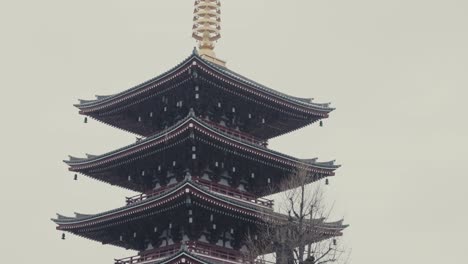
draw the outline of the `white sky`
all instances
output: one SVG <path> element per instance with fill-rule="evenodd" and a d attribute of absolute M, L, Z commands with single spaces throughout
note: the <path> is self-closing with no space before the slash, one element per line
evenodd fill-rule
<path fill-rule="evenodd" d="M 468 200 L 466 170 L 468 124 L 466 103 L 468 80 L 468 2 L 460 0 L 397 0 L 387 1 L 365 0 L 223 0 L 223 37 L 216 50 L 219 57 L 227 60 L 230 68 L 277 90 L 300 97 L 314 97 L 319 102 L 330 102 L 337 108 L 323 128 L 312 126 L 271 141 L 270 148 L 304 158 L 319 156 L 321 160 L 337 159 L 343 166 L 329 185 L 329 200 L 335 202 L 335 217 L 343 217 L 351 226 L 345 233 L 346 244 L 352 248 L 352 263 L 368 264 L 421 263 L 466 263 L 467 207 Z M 2 161 L 0 241 L 4 263 L 46 262 L 51 263 L 112 263 L 113 258 L 128 257 L 134 253 L 69 235 L 63 242 L 50 219 L 57 211 L 68 215 L 74 212 L 95 213 L 122 205 L 129 192 L 82 177 L 76 183 L 62 161 L 68 154 L 82 156 L 86 153 L 99 154 L 133 142 L 134 136 L 93 121 L 85 125 L 72 104 L 79 99 L 119 92 L 153 77 L 175 65 L 189 55 L 195 43 L 190 37 L 193 1 L 155 0 L 82 0 L 0 1 L 1 138 L 0 151 Z"/>

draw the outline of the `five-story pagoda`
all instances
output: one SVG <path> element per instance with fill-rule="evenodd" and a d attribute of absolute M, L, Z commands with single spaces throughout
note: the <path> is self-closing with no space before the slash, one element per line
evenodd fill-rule
<path fill-rule="evenodd" d="M 279 222 L 287 220 L 287 216 L 274 212 L 273 201 L 261 198 L 276 192 L 274 186 L 299 169 L 308 173 L 311 181 L 317 181 L 334 175 L 334 171 L 339 167 L 332 162 L 319 162 L 315 159 L 298 159 L 266 148 L 268 139 L 287 133 L 326 118 L 333 109 L 326 104 L 317 104 L 308 99 L 289 96 L 254 82 L 226 68 L 225 62 L 217 58 L 213 51 L 215 41 L 220 38 L 220 0 L 195 0 L 193 35 L 200 45 L 190 56 L 171 70 L 142 84 L 120 93 L 91 100 L 81 100 L 77 106 L 81 114 L 110 125 L 143 136 L 136 143 L 101 155 L 88 155 L 84 158 L 71 157 L 66 161 L 71 171 L 142 193 L 134 197 L 128 197 L 123 207 L 93 215 L 76 214 L 73 218 L 60 215 L 54 220 L 58 229 L 100 242 L 138 251 L 137 256 L 115 261 L 119 264 L 148 263 L 241 263 L 253 261 L 245 258 L 245 238 L 256 234 L 259 225 L 267 219 Z M 341 221 L 333 223 L 317 220 L 319 224 L 314 225 L 318 241 L 341 235 L 345 227 Z"/>

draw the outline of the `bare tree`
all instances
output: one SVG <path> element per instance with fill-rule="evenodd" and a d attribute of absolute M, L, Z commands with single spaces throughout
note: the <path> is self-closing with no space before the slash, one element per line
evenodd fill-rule
<path fill-rule="evenodd" d="M 337 226 L 341 226 L 341 221 L 333 223 L 326 222 L 330 215 L 331 209 L 327 209 L 324 200 L 324 196 L 320 184 L 312 184 L 310 173 L 302 169 L 298 169 L 277 186 L 272 187 L 280 191 L 280 196 L 282 197 L 279 201 L 278 207 L 280 214 L 275 214 L 258 225 L 256 235 L 249 235 L 247 238 L 247 243 L 249 250 L 249 259 L 256 259 L 267 263 L 268 259 L 278 264 L 321 264 L 345 261 L 344 257 L 345 250 L 337 245 L 337 238 L 325 230 Z"/>

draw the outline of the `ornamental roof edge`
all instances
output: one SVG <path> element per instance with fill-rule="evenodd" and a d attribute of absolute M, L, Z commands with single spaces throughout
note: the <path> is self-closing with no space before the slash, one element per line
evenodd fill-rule
<path fill-rule="evenodd" d="M 114 97 L 121 96 L 138 89 L 141 88 L 170 74 L 176 70 L 181 67 L 195 57 L 198 57 L 198 55 L 194 53 L 191 53 L 191 54 L 178 64 L 170 69 L 148 80 L 130 88 L 125 90 L 103 98 L 99 99 L 86 99 L 88 100 L 79 99 L 79 103 L 73 105 L 79 108 L 87 107 L 87 105 L 91 105 L 98 104 L 113 98 Z"/>
<path fill-rule="evenodd" d="M 84 164 L 103 159 L 112 155 L 116 155 L 127 150 L 140 146 L 162 137 L 184 126 L 189 125 L 190 122 L 196 122 L 208 129 L 231 140 L 237 141 L 239 143 L 264 152 L 268 152 L 273 155 L 282 157 L 292 162 L 304 163 L 302 164 L 324 169 L 334 170 L 340 167 L 334 164 L 335 161 L 319 162 L 313 159 L 301 159 L 293 157 L 283 153 L 278 152 L 260 145 L 252 143 L 248 141 L 228 134 L 214 127 L 200 118 L 196 117 L 193 111 L 190 111 L 186 117 L 170 127 L 160 132 L 131 144 L 103 154 L 94 156 L 88 156 L 88 158 L 77 158 L 70 156 L 70 160 L 63 161 L 69 166 Z"/>
<path fill-rule="evenodd" d="M 299 104 L 303 106 L 314 107 L 319 107 L 319 109 L 313 109 L 321 111 L 319 110 L 325 111 L 329 110 L 330 112 L 336 109 L 329 107 L 331 103 L 313 103 L 314 98 L 303 98 L 289 95 L 266 86 L 261 84 L 234 71 L 226 67 L 209 61 L 202 58 L 203 57 L 197 56 L 202 60 L 212 67 L 224 73 L 229 75 L 234 78 L 244 82 L 250 85 L 280 97 L 286 99 L 292 100 Z"/>
<path fill-rule="evenodd" d="M 75 213 L 75 217 L 69 217 L 58 214 L 56 219 L 50 219 L 59 226 L 64 225 L 76 225 L 83 224 L 90 221 L 96 221 L 102 218 L 109 217 L 116 214 L 120 214 L 126 211 L 134 209 L 136 210 L 140 207 L 144 207 L 157 202 L 163 198 L 171 196 L 189 186 L 194 190 L 205 194 L 214 198 L 243 209 L 244 210 L 248 210 L 259 213 L 258 217 L 264 216 L 271 217 L 277 221 L 287 221 L 288 217 L 287 215 L 269 210 L 262 210 L 260 206 L 246 202 L 242 202 L 228 198 L 230 197 L 219 195 L 206 189 L 194 182 L 186 179 L 182 182 L 165 193 L 147 199 L 139 202 L 92 215 L 88 215 Z M 323 218 L 315 219 L 311 221 L 316 222 L 317 227 L 323 229 L 342 230 L 350 225 L 343 225 L 343 220 L 332 222 L 325 222 Z M 124 213 L 125 218 L 130 213 Z"/>
<path fill-rule="evenodd" d="M 175 193 L 181 190 L 190 186 L 196 190 L 217 199 L 222 200 L 235 206 L 241 207 L 246 210 L 257 211 L 260 209 L 267 209 L 259 205 L 250 203 L 246 201 L 236 200 L 228 196 L 220 195 L 216 193 L 206 189 L 201 185 L 189 179 L 187 179 L 174 186 L 168 191 L 147 199 L 127 205 L 123 206 L 100 213 L 94 214 L 87 214 L 75 213 L 75 217 L 70 217 L 57 214 L 57 218 L 51 220 L 57 224 L 68 224 L 72 222 L 77 222 L 88 221 L 109 215 L 128 210 L 156 202 L 162 198 L 170 196 Z M 273 209 L 268 209 L 267 211 L 263 210 L 261 212 L 267 212 L 273 213 Z"/>
<path fill-rule="evenodd" d="M 311 98 L 302 98 L 289 95 L 268 87 L 252 80 L 223 66 L 209 61 L 205 59 L 197 53 L 192 52 L 191 55 L 169 70 L 136 86 L 115 94 L 106 96 L 96 96 L 97 99 L 92 100 L 88 100 L 79 99 L 79 103 L 73 105 L 81 110 L 82 110 L 99 105 L 120 97 L 130 94 L 134 91 L 141 89 L 152 83 L 169 75 L 182 67 L 192 60 L 195 59 L 203 63 L 208 67 L 221 74 L 226 75 L 251 87 L 290 102 L 291 103 L 317 111 L 328 113 L 335 110 L 335 108 L 330 107 L 330 103 L 313 103 Z"/>

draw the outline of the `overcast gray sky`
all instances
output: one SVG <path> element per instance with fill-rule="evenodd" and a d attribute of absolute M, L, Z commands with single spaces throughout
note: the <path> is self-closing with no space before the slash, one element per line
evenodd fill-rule
<path fill-rule="evenodd" d="M 468 2 L 461 0 L 287 0 L 223 0 L 223 36 L 216 50 L 219 57 L 227 60 L 229 68 L 282 92 L 301 97 L 315 97 L 317 102 L 330 102 L 337 108 L 323 128 L 312 126 L 270 141 L 270 148 L 304 158 L 336 159 L 343 166 L 327 188 L 329 201 L 335 201 L 335 218 L 343 217 L 351 227 L 345 232 L 345 242 L 352 250 L 352 263 L 368 264 L 421 263 L 467 263 L 466 224 L 468 220 L 466 184 L 467 135 L 468 37 Z M 134 136 L 93 121 L 85 125 L 72 104 L 79 99 L 119 92 L 153 77 L 175 65 L 189 55 L 195 43 L 190 37 L 193 1 L 155 0 L 80 0 L 0 1 L 1 139 L 0 151 L 2 163 L 0 237 L 4 263 L 112 263 L 113 258 L 131 256 L 135 253 L 72 236 L 63 242 L 50 219 L 57 213 L 95 213 L 122 205 L 129 192 L 82 177 L 76 183 L 62 161 L 68 154 L 82 156 L 86 153 L 99 154 L 133 142 Z"/>

